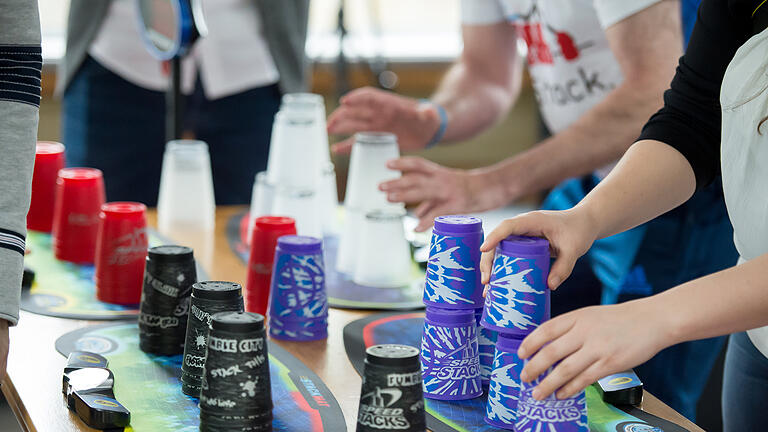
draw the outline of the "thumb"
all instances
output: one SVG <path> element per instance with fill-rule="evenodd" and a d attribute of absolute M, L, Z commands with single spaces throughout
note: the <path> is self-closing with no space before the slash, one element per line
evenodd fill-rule
<path fill-rule="evenodd" d="M 350 153 L 354 142 L 354 137 L 351 137 L 336 143 L 331 146 L 331 150 L 333 154 L 341 155 Z"/>

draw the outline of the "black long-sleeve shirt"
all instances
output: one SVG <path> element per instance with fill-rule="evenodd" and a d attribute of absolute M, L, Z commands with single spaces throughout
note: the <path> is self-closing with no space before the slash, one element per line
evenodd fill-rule
<path fill-rule="evenodd" d="M 670 89 L 664 93 L 664 107 L 651 117 L 643 129 L 639 139 L 651 139 L 663 142 L 677 149 L 690 163 L 695 173 L 698 188 L 706 186 L 716 178 L 720 170 L 721 109 L 719 98 L 721 85 L 726 69 L 737 51 L 751 36 L 764 30 L 768 21 L 768 3 L 761 0 L 703 0 L 699 9 L 697 19 L 687 50 L 681 58 Z"/>

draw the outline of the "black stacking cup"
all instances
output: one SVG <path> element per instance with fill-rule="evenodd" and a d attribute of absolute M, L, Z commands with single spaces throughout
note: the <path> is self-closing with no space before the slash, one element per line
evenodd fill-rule
<path fill-rule="evenodd" d="M 144 352 L 162 355 L 177 355 L 183 353 L 191 288 L 197 280 L 195 261 L 192 248 L 170 245 L 150 248 L 147 255 L 139 319 L 139 333 L 140 347 Z"/>
<path fill-rule="evenodd" d="M 182 392 L 190 396 L 199 397 L 201 383 L 203 375 L 208 335 L 211 322 L 211 316 L 220 312 L 240 312 L 244 310 L 241 285 L 233 282 L 215 281 L 203 281 L 193 285 L 190 304 L 181 375 Z"/>
<path fill-rule="evenodd" d="M 213 315 L 205 364 L 205 373 L 200 396 L 200 431 L 272 431 L 272 403 L 266 335 L 263 316 L 255 313 L 245 312 L 224 312 Z"/>
<path fill-rule="evenodd" d="M 394 431 L 423 432 L 426 428 L 422 382 L 418 348 L 406 345 L 387 344 L 371 346 L 367 349 L 364 369 L 356 432 L 378 432 L 390 430 Z"/>

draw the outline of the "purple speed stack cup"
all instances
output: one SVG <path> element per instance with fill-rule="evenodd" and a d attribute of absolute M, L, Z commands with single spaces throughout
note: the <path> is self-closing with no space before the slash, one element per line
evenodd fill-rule
<path fill-rule="evenodd" d="M 542 238 L 519 236 L 511 236 L 503 240 L 497 248 L 490 280 L 490 288 L 485 299 L 485 305 L 481 322 L 483 327 L 509 335 L 524 337 L 550 317 L 550 294 L 547 284 L 550 258 L 548 241 Z"/>
<path fill-rule="evenodd" d="M 553 394 L 543 400 L 535 400 L 532 395 L 533 389 L 553 370 L 552 368 L 530 383 L 522 383 L 517 408 L 517 417 L 514 430 L 518 432 L 535 432 L 540 431 L 563 432 L 589 432 L 585 391 L 582 391 L 572 398 L 557 399 Z"/>
<path fill-rule="evenodd" d="M 475 309 L 483 307 L 482 289 L 479 266 L 481 254 L 479 248 L 483 240 L 482 221 L 476 217 L 457 215 L 435 217 L 426 272 L 426 280 L 423 301 L 424 305 L 454 309 Z"/>
<path fill-rule="evenodd" d="M 485 328 L 480 325 L 483 311 L 483 308 L 475 309 L 475 317 L 477 325 L 478 347 L 480 361 L 482 385 L 487 386 L 489 382 L 492 370 L 498 335 L 498 332 Z"/>
<path fill-rule="evenodd" d="M 475 398 L 483 394 L 481 382 L 476 327 L 474 312 L 470 310 L 456 310 L 427 307 L 421 347 L 421 361 L 424 396 L 431 399 L 448 400 L 461 400 Z"/>
<path fill-rule="evenodd" d="M 327 338 L 327 323 L 328 309 L 326 293 L 322 241 L 314 237 L 300 236 L 283 236 L 277 240 L 271 286 L 269 316 L 269 332 L 273 338 L 296 341 L 309 341 Z"/>
<path fill-rule="evenodd" d="M 517 355 L 521 340 L 499 335 L 495 353 L 489 387 L 485 421 L 492 426 L 505 429 L 513 430 L 516 422 L 518 401 L 521 386 L 520 373 L 523 367 L 523 363 Z"/>

